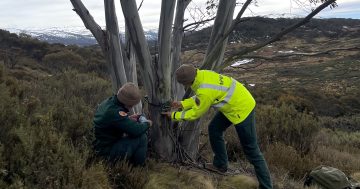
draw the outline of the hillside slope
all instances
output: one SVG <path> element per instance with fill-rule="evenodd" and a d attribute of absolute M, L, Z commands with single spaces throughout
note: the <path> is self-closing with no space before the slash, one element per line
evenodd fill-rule
<path fill-rule="evenodd" d="M 123 162 L 115 166 L 110 166 L 94 159 L 91 149 L 93 113 L 98 103 L 111 95 L 111 85 L 107 72 L 103 55 L 98 47 L 94 46 L 87 47 L 69 46 L 45 43 L 25 35 L 19 36 L 0 30 L 0 122 L 2 123 L 0 131 L 0 188 L 181 188 L 255 188 L 256 183 L 253 169 L 246 160 L 233 127 L 228 129 L 225 136 L 231 167 L 240 171 L 242 175 L 234 176 L 224 176 L 197 170 L 182 164 L 170 164 L 159 162 L 150 156 L 145 168 L 132 168 Z M 296 56 L 268 59 L 256 59 L 237 68 L 228 67 L 223 72 L 243 82 L 253 94 L 257 102 L 256 112 L 258 141 L 269 164 L 275 187 L 281 189 L 300 189 L 305 174 L 313 168 L 321 164 L 333 166 L 360 180 L 360 78 L 360 51 L 355 49 L 338 51 L 312 56 Z M 270 56 L 290 51 L 297 52 L 318 52 L 333 48 L 359 47 L 360 40 L 351 33 L 345 33 L 336 37 L 323 35 L 312 38 L 302 38 L 312 33 L 304 33 L 301 37 L 291 36 L 262 49 L 251 55 Z M 207 161 L 211 162 L 212 154 L 208 141 L 207 124 L 203 123 L 202 128 L 200 155 Z M 200 64 L 203 54 L 196 52 L 204 49 L 193 49 L 185 52 L 182 58 L 184 63 Z M 260 39 L 249 40 L 245 42 L 229 43 L 228 52 L 253 44 Z M 213 111 L 209 111 L 207 121 L 212 117 Z"/>

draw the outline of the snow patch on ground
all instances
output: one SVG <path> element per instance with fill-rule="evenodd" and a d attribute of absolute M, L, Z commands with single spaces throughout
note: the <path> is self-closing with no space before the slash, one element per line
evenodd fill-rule
<path fill-rule="evenodd" d="M 231 65 L 231 67 L 237 67 L 241 65 L 249 63 L 255 60 L 253 59 L 242 59 L 244 60 L 240 60 Z"/>
<path fill-rule="evenodd" d="M 278 51 L 278 53 L 287 54 L 294 53 L 294 51 L 290 50 L 288 51 Z"/>

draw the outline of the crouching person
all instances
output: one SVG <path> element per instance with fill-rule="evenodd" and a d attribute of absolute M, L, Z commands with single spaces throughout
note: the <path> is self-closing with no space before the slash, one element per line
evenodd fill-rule
<path fill-rule="evenodd" d="M 125 83 L 118 91 L 117 95 L 112 96 L 101 103 L 96 110 L 93 122 L 95 135 L 94 147 L 96 155 L 114 164 L 118 160 L 126 159 L 132 164 L 136 166 L 139 165 L 143 165 L 145 162 L 148 142 L 146 132 L 152 124 L 152 120 L 148 120 L 144 117 L 136 114 L 132 115 L 128 115 L 131 108 L 140 102 L 141 96 L 138 87 L 132 83 Z"/>

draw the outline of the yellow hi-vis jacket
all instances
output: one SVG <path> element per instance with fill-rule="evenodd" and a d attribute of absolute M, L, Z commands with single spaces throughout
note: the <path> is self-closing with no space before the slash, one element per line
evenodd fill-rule
<path fill-rule="evenodd" d="M 251 112 L 254 108 L 256 103 L 249 91 L 240 83 L 231 77 L 225 76 L 209 70 L 197 70 L 197 74 L 191 88 L 195 92 L 195 96 L 189 98 L 181 101 L 183 107 L 182 111 L 172 112 L 171 118 L 178 121 L 185 120 L 193 120 L 197 119 L 207 112 L 210 107 L 214 107 L 224 114 L 233 124 L 237 124 L 243 121 Z"/>

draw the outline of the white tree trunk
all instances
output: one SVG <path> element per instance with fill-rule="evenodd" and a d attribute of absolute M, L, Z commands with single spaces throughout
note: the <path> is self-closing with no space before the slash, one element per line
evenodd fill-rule
<path fill-rule="evenodd" d="M 120 0 L 127 28 L 129 32 L 130 38 L 134 47 L 139 63 L 140 67 L 140 71 L 144 87 L 151 100 L 156 96 L 155 90 L 156 82 L 154 76 L 154 67 L 151 61 L 151 56 L 147 41 L 146 40 L 141 22 L 138 13 L 135 0 Z"/>
<path fill-rule="evenodd" d="M 211 35 L 209 43 L 207 49 L 205 58 L 206 60 L 209 56 L 208 55 L 212 50 L 217 42 L 221 39 L 224 34 L 228 29 L 231 24 L 236 3 L 236 0 L 220 0 L 218 9 Z M 225 49 L 227 44 L 228 38 L 227 38 L 222 42 L 222 46 L 219 51 L 213 52 L 217 54 L 213 57 L 217 58 L 209 61 L 212 62 L 211 69 L 213 69 L 221 64 L 223 60 Z"/>
<path fill-rule="evenodd" d="M 171 72 L 172 90 L 172 97 L 176 100 L 181 100 L 185 92 L 185 91 L 182 85 L 177 82 L 174 74 L 176 69 L 181 65 L 180 61 L 181 51 L 182 42 L 184 33 L 183 27 L 184 19 L 184 13 L 186 9 L 186 8 L 191 1 L 192 0 L 178 0 L 176 8 L 176 12 L 173 30 L 173 32 L 172 51 L 173 51 L 171 59 L 172 68 Z"/>
<path fill-rule="evenodd" d="M 116 55 L 118 50 L 114 49 L 117 47 L 111 47 L 113 42 L 109 43 L 109 40 L 113 41 L 113 31 L 110 32 L 104 31 L 101 28 L 95 21 L 89 12 L 80 0 L 70 0 L 73 5 L 74 9 L 73 10 L 79 15 L 83 22 L 86 28 L 89 29 L 94 36 L 101 48 L 103 53 L 106 59 L 108 70 L 109 71 L 112 84 L 112 90 L 115 95 L 120 85 L 126 82 L 126 78 L 124 74 L 125 72 L 123 67 L 122 60 L 114 58 L 122 55 Z M 107 8 L 112 9 L 114 8 L 110 1 L 109 6 L 105 5 Z M 115 20 L 116 26 L 117 28 L 117 21 Z M 114 15 L 116 20 L 116 14 Z"/>
<path fill-rule="evenodd" d="M 165 101 L 163 102 L 170 100 L 171 96 L 171 78 L 172 64 L 170 63 L 171 59 L 170 55 L 172 50 L 171 45 L 172 23 L 174 14 L 175 0 L 162 0 L 161 9 L 161 13 L 160 17 L 158 37 L 159 45 L 159 62 L 155 62 L 157 74 L 159 81 L 159 86 L 158 86 L 160 97 Z"/>
<path fill-rule="evenodd" d="M 120 42 L 120 38 L 119 33 L 117 18 L 115 10 L 114 0 L 104 0 L 105 14 L 107 30 L 107 48 L 105 48 L 107 58 L 111 64 L 110 69 L 111 67 L 110 72 L 115 78 L 114 77 L 116 88 L 117 91 L 121 86 L 127 82 L 126 73 L 124 67 Z"/>
<path fill-rule="evenodd" d="M 124 62 L 124 67 L 126 71 L 126 76 L 129 82 L 133 82 L 134 84 L 138 85 L 137 71 L 136 64 L 136 57 L 133 45 L 130 40 L 129 31 L 128 32 L 126 25 L 125 34 L 125 42 L 122 49 L 122 53 Z M 136 113 L 142 113 L 142 103 L 140 103 L 135 106 L 134 105 L 133 111 Z"/>
<path fill-rule="evenodd" d="M 171 128 L 169 127 L 170 121 L 160 114 L 161 110 L 160 105 L 170 99 L 171 84 L 170 81 L 170 54 L 171 50 L 170 47 L 171 23 L 174 11 L 174 1 L 162 1 L 162 7 L 160 23 L 159 34 L 161 52 L 160 56 L 160 61 L 153 64 L 151 62 L 151 56 L 137 10 L 136 3 L 134 0 L 120 0 L 122 7 L 126 23 L 128 27 L 130 38 L 132 42 L 139 61 L 142 78 L 143 83 L 149 96 L 150 104 L 149 108 L 150 118 L 154 124 L 151 130 L 151 137 L 152 147 L 159 158 L 171 161 L 176 158 L 175 149 L 174 151 L 175 142 Z"/>

